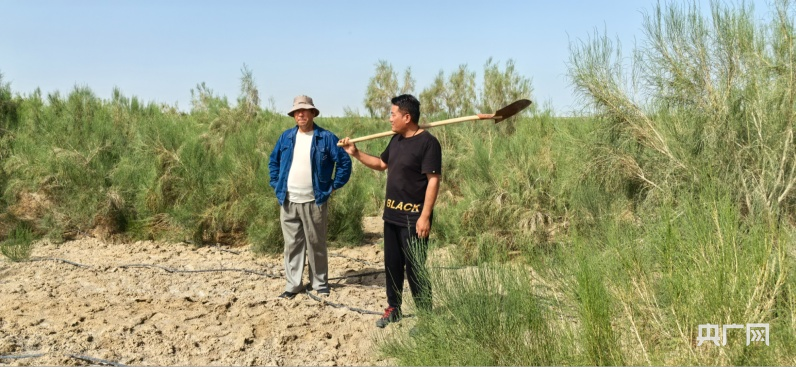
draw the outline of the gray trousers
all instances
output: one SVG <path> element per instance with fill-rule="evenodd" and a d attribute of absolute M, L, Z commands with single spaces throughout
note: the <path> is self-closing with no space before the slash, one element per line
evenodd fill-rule
<path fill-rule="evenodd" d="M 315 202 L 301 203 L 292 203 L 286 198 L 280 212 L 280 221 L 285 243 L 284 256 L 286 283 L 285 291 L 296 293 L 302 292 L 302 279 L 306 250 L 309 264 L 309 289 L 317 290 L 328 290 L 328 261 L 326 237 L 327 229 L 327 206 L 328 202 L 323 204 L 319 207 Z"/>

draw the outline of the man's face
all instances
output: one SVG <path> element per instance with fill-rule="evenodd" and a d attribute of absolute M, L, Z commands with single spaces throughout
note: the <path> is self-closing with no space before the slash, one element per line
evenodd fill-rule
<path fill-rule="evenodd" d="M 309 130 L 312 126 L 313 121 L 314 117 L 314 111 L 307 109 L 300 109 L 295 111 L 293 116 L 296 123 L 300 130 L 305 131 Z"/>
<path fill-rule="evenodd" d="M 392 104 L 390 115 L 391 128 L 393 132 L 402 133 L 406 131 L 411 120 L 411 116 L 400 111 L 398 106 Z"/>

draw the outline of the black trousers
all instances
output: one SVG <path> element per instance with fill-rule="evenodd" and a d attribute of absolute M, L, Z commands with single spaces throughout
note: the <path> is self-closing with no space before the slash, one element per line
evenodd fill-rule
<path fill-rule="evenodd" d="M 428 238 L 418 238 L 415 225 L 409 226 L 401 226 L 384 222 L 384 258 L 386 278 L 386 292 L 389 306 L 400 309 L 402 302 L 402 294 L 405 270 L 411 292 L 416 305 L 421 310 L 430 311 L 432 303 L 432 291 L 425 265 L 428 243 Z"/>

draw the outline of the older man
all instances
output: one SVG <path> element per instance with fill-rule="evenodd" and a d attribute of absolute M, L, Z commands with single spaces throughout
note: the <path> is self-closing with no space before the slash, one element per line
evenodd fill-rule
<path fill-rule="evenodd" d="M 294 118 L 296 126 L 285 131 L 281 134 L 270 156 L 269 166 L 270 176 L 270 184 L 274 189 L 281 208 L 280 219 L 285 243 L 284 256 L 286 283 L 285 291 L 278 297 L 292 300 L 302 289 L 302 276 L 306 255 L 309 261 L 309 284 L 307 289 L 316 291 L 320 296 L 328 296 L 330 291 L 328 283 L 328 262 L 326 236 L 327 230 L 327 206 L 329 197 L 333 191 L 343 187 L 350 178 L 351 168 L 351 160 L 344 150 L 336 146 L 338 139 L 334 134 L 315 124 L 314 120 L 320 113 L 309 96 L 301 95 L 294 99 L 293 106 L 288 115 Z"/>

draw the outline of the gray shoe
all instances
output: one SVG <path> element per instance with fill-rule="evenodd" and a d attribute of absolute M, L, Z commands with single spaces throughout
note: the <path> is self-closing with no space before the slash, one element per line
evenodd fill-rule
<path fill-rule="evenodd" d="M 380 328 L 384 328 L 390 323 L 399 322 L 402 317 L 400 309 L 395 307 L 387 307 L 383 315 L 380 319 L 376 321 L 376 326 Z"/>
<path fill-rule="evenodd" d="M 329 297 L 330 295 L 330 291 L 327 287 L 326 289 L 323 289 L 319 290 L 316 292 L 318 296 L 323 297 Z"/>

